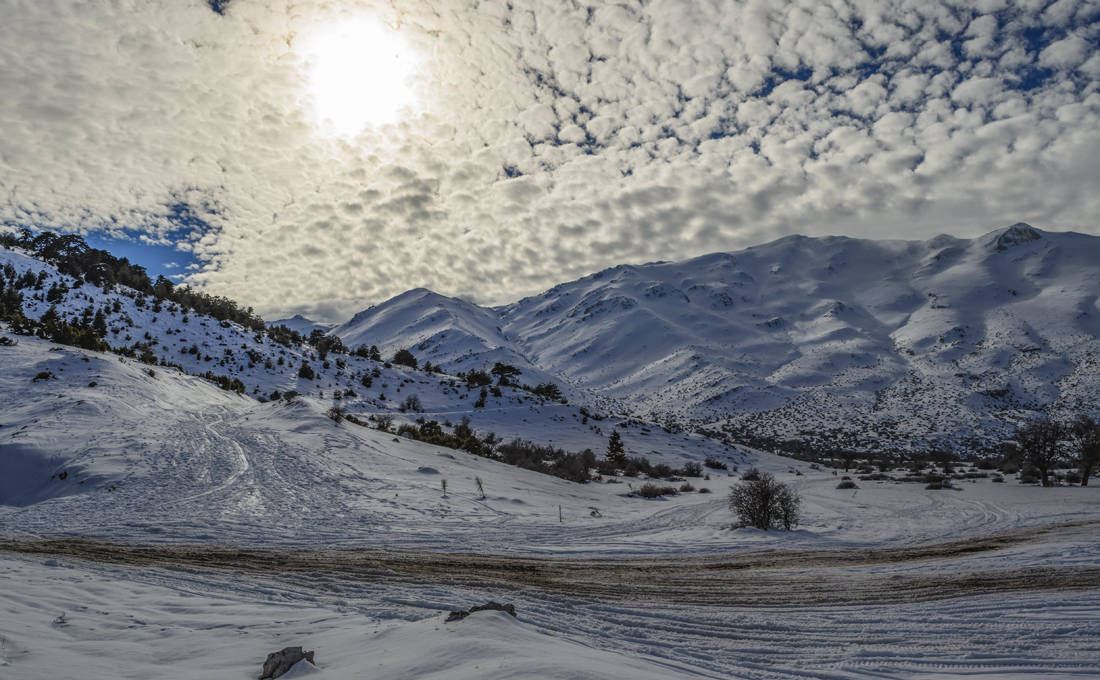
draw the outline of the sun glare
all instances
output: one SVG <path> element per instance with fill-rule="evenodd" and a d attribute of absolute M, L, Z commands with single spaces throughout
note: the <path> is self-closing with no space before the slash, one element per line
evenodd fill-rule
<path fill-rule="evenodd" d="M 354 136 L 368 127 L 396 123 L 413 109 L 416 101 L 412 79 L 417 66 L 415 53 L 397 31 L 372 18 L 359 18 L 332 24 L 317 31 L 305 45 L 306 75 L 310 94 L 319 129 L 342 136 Z"/>

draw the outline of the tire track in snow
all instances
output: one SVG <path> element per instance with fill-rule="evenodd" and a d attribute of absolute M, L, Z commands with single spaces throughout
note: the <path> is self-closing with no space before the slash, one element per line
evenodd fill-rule
<path fill-rule="evenodd" d="M 1004 534 L 905 548 L 795 551 L 765 551 L 741 554 L 651 558 L 557 558 L 346 548 L 285 550 L 204 545 L 134 545 L 87 539 L 0 539 L 0 550 L 14 553 L 63 556 L 99 562 L 137 566 L 193 568 L 261 576 L 279 576 L 306 573 L 336 580 L 445 584 L 449 586 L 529 589 L 595 599 L 748 606 L 893 602 L 943 598 L 984 593 L 1100 588 L 1100 566 L 1074 565 L 992 569 L 955 568 L 920 572 L 860 568 L 942 561 L 1001 550 L 1023 543 L 1087 531 L 1096 522 L 1078 522 L 1021 530 Z"/>

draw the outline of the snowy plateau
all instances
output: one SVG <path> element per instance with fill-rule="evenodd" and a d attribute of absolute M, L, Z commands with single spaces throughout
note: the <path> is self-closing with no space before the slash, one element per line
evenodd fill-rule
<path fill-rule="evenodd" d="M 266 654 L 290 645 L 316 651 L 315 663 L 300 662 L 284 677 L 491 680 L 510 678 L 1084 679 L 1100 677 L 1100 494 L 1096 484 L 1042 487 L 977 464 L 995 458 L 1018 425 L 1039 414 L 1100 416 L 1100 238 L 1016 225 L 973 239 L 889 241 L 791 236 L 762 246 L 680 262 L 615 267 L 502 307 L 485 307 L 418 288 L 330 326 L 298 317 L 277 322 L 295 335 L 219 318 L 119 285 L 93 285 L 20 247 L 0 248 L 4 282 L 20 281 L 24 318 L 101 322 L 109 352 L 62 344 L 0 321 L 0 678 L 257 678 Z M 627 452 L 676 474 L 603 474 L 581 483 L 540 463 L 506 464 L 491 449 L 519 439 L 551 452 L 603 454 L 617 432 Z M 802 499 L 801 520 L 791 532 L 740 527 L 726 500 L 753 467 L 790 486 Z M 446 613 L 490 601 L 514 603 L 517 616 L 486 610 L 446 623 Z M 951 489 L 904 481 L 915 472 L 952 475 Z M 483 385 L 476 376 L 500 364 L 519 374 Z M 650 499 L 638 492 L 647 481 L 676 490 Z M 481 448 L 443 445 L 474 432 Z M 416 368 L 391 360 L 405 348 L 419 361 Z"/>

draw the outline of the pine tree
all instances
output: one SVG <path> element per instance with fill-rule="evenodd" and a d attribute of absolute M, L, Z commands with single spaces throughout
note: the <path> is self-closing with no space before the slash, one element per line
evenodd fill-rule
<path fill-rule="evenodd" d="M 312 368 L 307 361 L 303 361 L 302 365 L 298 373 L 299 377 L 312 380 L 315 376 L 314 372 Z"/>
<path fill-rule="evenodd" d="M 609 438 L 606 456 L 607 459 L 616 465 L 622 466 L 627 462 L 627 458 L 624 445 L 622 441 L 621 436 L 618 430 L 613 430 Z"/>

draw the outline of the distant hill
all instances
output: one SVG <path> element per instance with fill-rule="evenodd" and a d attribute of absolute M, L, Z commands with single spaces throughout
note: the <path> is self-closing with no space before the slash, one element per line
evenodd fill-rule
<path fill-rule="evenodd" d="M 267 323 L 271 326 L 282 326 L 297 332 L 306 338 L 315 330 L 320 330 L 327 333 L 332 328 L 332 324 L 326 324 L 313 321 L 299 314 L 292 317 L 277 320 Z"/>

